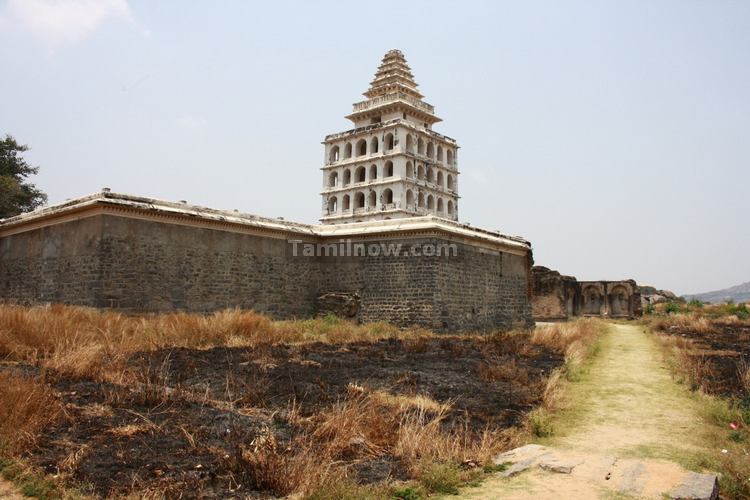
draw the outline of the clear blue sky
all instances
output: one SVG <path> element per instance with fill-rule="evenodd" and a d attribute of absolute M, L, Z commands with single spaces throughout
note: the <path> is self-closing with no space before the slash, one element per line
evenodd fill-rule
<path fill-rule="evenodd" d="M 393 47 L 403 50 L 423 93 L 444 120 L 435 129 L 460 141 L 460 218 L 474 225 L 520 235 L 533 242 L 536 262 L 586 280 L 631 278 L 684 293 L 720 288 L 750 280 L 750 1 L 709 0 L 450 2 L 311 2 L 64 0 L 7 0 L 0 3 L 0 130 L 33 147 L 27 157 L 42 168 L 36 182 L 54 203 L 109 187 L 113 190 L 309 222 L 318 220 L 324 135 L 351 128 L 344 117 L 365 90 L 383 54 Z"/>

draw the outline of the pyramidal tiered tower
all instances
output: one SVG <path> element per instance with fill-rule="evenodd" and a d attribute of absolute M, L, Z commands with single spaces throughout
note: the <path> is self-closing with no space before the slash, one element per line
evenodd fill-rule
<path fill-rule="evenodd" d="M 384 57 L 368 90 L 363 95 L 368 99 L 354 104 L 352 113 L 346 117 L 354 123 L 354 129 L 325 137 L 325 163 L 322 168 L 324 185 L 322 193 L 323 223 L 332 224 L 431 215 L 457 221 L 458 207 L 457 176 L 457 146 L 456 140 L 433 131 L 431 126 L 442 120 L 434 114 L 434 107 L 424 101 L 403 54 L 398 50 L 390 50 Z"/>

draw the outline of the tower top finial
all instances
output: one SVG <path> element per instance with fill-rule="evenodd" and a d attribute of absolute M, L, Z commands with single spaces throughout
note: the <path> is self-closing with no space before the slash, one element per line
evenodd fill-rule
<path fill-rule="evenodd" d="M 399 91 L 413 96 L 420 100 L 423 96 L 417 89 L 417 84 L 406 61 L 404 54 L 399 49 L 391 49 L 384 56 L 377 70 L 368 90 L 362 94 L 369 98 L 371 98 L 394 91 Z"/>

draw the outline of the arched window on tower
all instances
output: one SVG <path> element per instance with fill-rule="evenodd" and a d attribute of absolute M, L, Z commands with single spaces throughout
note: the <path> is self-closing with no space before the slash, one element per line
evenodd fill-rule
<path fill-rule="evenodd" d="M 370 148 L 370 154 L 378 153 L 379 149 L 379 142 L 377 137 L 373 137 L 371 141 Z"/>
<path fill-rule="evenodd" d="M 452 216 L 454 212 L 454 206 L 452 201 L 450 199 L 447 203 L 447 213 Z"/>
<path fill-rule="evenodd" d="M 342 203 L 342 211 L 346 211 L 350 210 L 350 196 L 347 194 L 343 196 Z"/>
<path fill-rule="evenodd" d="M 451 149 L 447 149 L 446 155 L 447 163 L 450 167 L 454 166 L 454 154 L 452 150 Z"/>
<path fill-rule="evenodd" d="M 406 177 L 409 178 L 414 178 L 414 170 L 413 165 L 411 161 L 406 162 Z"/>
<path fill-rule="evenodd" d="M 406 151 L 410 153 L 414 153 L 414 140 L 411 134 L 407 134 L 406 139 Z"/>
<path fill-rule="evenodd" d="M 440 187 L 442 188 L 443 186 L 443 173 L 440 171 L 437 172 L 436 180 L 436 184 Z"/>
<path fill-rule="evenodd" d="M 343 158 L 346 159 L 351 158 L 352 156 L 352 145 L 351 143 L 347 143 L 345 146 L 344 150 L 344 154 Z"/>
<path fill-rule="evenodd" d="M 361 166 L 356 168 L 355 175 L 355 182 L 359 183 L 361 182 L 365 182 L 366 180 L 366 170 L 364 166 Z"/>
<path fill-rule="evenodd" d="M 426 155 L 430 158 L 434 158 L 434 146 L 432 142 L 430 142 L 427 144 Z"/>
<path fill-rule="evenodd" d="M 434 210 L 435 206 L 434 198 L 433 195 L 428 195 L 427 200 L 427 209 L 430 210 Z"/>
<path fill-rule="evenodd" d="M 417 153 L 421 155 L 425 155 L 425 144 L 422 138 L 420 137 L 417 142 Z"/>
<path fill-rule="evenodd" d="M 368 199 L 368 207 L 371 209 L 376 209 L 377 207 L 377 196 L 375 191 L 370 191 Z"/>
<path fill-rule="evenodd" d="M 384 166 L 384 170 L 383 177 L 387 178 L 392 177 L 393 177 L 394 173 L 394 169 L 393 164 L 391 161 L 387 161 Z"/>
<path fill-rule="evenodd" d="M 427 169 L 426 174 L 426 178 L 427 182 L 433 183 L 434 181 L 434 171 L 432 167 L 428 166 Z"/>
<path fill-rule="evenodd" d="M 376 180 L 378 178 L 377 171 L 377 165 L 374 164 L 370 166 L 370 173 L 369 177 L 370 181 Z"/>
<path fill-rule="evenodd" d="M 328 186 L 331 187 L 337 187 L 338 185 L 338 172 L 330 172 Z"/>
<path fill-rule="evenodd" d="M 356 148 L 356 152 L 357 156 L 363 156 L 367 154 L 367 143 L 364 139 L 360 139 L 357 143 Z"/>
<path fill-rule="evenodd" d="M 344 170 L 343 177 L 343 183 L 342 181 L 343 186 L 348 186 L 351 182 L 351 170 L 347 168 L 347 169 Z"/>
<path fill-rule="evenodd" d="M 424 167 L 423 165 L 419 164 L 417 170 L 417 179 L 420 180 L 424 180 L 425 176 L 425 172 Z"/>
<path fill-rule="evenodd" d="M 438 162 L 442 162 L 443 160 L 443 151 L 442 146 L 438 145 L 437 150 L 437 158 L 436 158 Z"/>
<path fill-rule="evenodd" d="M 335 162 L 339 161 L 339 159 L 340 151 L 339 146 L 336 145 L 331 148 L 329 155 L 329 161 L 331 162 Z"/>
<path fill-rule="evenodd" d="M 450 173 L 449 175 L 448 173 L 447 178 L 446 186 L 449 191 L 454 191 L 454 186 L 453 177 Z"/>
<path fill-rule="evenodd" d="M 337 196 L 333 196 L 328 199 L 328 212 L 329 214 L 336 213 L 337 211 Z"/>
<path fill-rule="evenodd" d="M 413 209 L 414 201 L 414 196 L 413 191 L 409 189 L 409 190 L 406 191 L 406 201 L 407 209 Z"/>
<path fill-rule="evenodd" d="M 418 197 L 418 207 L 420 208 L 424 208 L 425 206 L 425 198 L 423 193 L 421 192 L 419 192 Z"/>
<path fill-rule="evenodd" d="M 438 198 L 437 203 L 437 212 L 439 213 L 443 213 L 444 207 L 443 199 L 442 198 Z"/>
<path fill-rule="evenodd" d="M 362 192 L 357 192 L 355 195 L 355 209 L 358 209 L 365 208 L 365 194 Z"/>
<path fill-rule="evenodd" d="M 394 147 L 394 137 L 392 133 L 388 133 L 385 137 L 384 146 L 384 151 L 391 151 Z"/>
<path fill-rule="evenodd" d="M 383 192 L 382 196 L 382 200 L 384 204 L 388 205 L 393 204 L 393 193 L 391 189 L 385 189 Z"/>

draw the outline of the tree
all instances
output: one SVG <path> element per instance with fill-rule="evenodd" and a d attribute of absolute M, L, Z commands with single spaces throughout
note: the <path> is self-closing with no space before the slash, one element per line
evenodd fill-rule
<path fill-rule="evenodd" d="M 0 219 L 14 216 L 24 212 L 31 211 L 47 202 L 47 195 L 41 191 L 33 184 L 26 182 L 27 177 L 38 173 L 38 168 L 28 164 L 21 154 L 29 149 L 27 145 L 20 145 L 11 135 L 6 135 L 5 139 L 0 141 Z"/>

